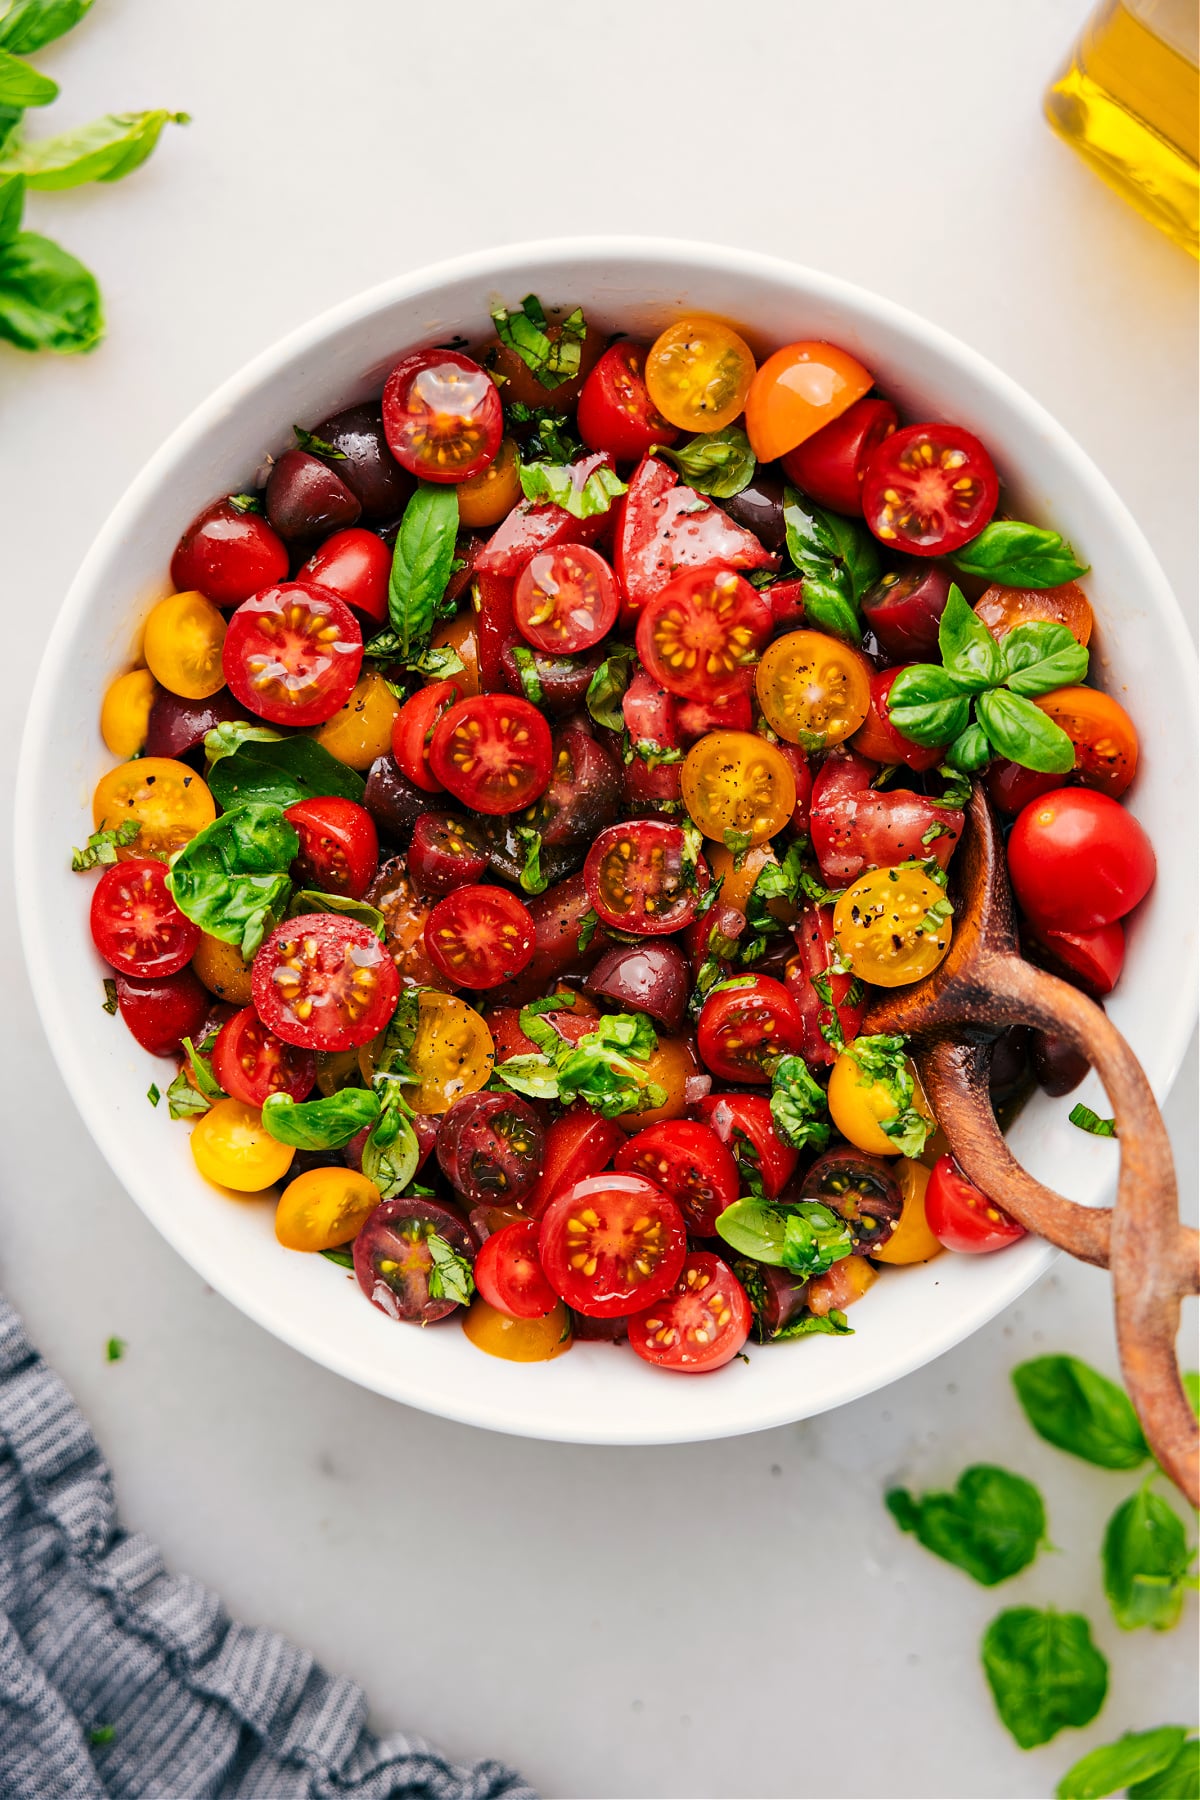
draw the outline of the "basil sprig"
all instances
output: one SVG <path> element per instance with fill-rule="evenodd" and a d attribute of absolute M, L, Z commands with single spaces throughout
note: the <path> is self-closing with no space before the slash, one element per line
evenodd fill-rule
<path fill-rule="evenodd" d="M 1012 1578 L 1033 1561 L 1046 1535 L 1046 1513 L 1039 1490 L 1023 1477 L 995 1465 L 979 1464 L 965 1469 L 952 1492 L 930 1492 L 918 1498 L 902 1487 L 888 1491 L 884 1501 L 901 1530 L 913 1533 L 925 1548 L 962 1570 L 982 1585 L 991 1586 Z"/>
<path fill-rule="evenodd" d="M 889 719 L 902 734 L 927 747 L 948 744 L 947 762 L 953 769 L 970 770 L 984 766 L 993 753 L 1040 772 L 1066 773 L 1075 765 L 1075 748 L 1065 731 L 1033 704 L 1029 697 L 1081 682 L 1088 672 L 1088 652 L 1063 624 L 1039 620 L 1015 628 L 997 641 L 966 601 L 958 587 L 953 585 L 938 628 L 942 664 L 913 664 L 899 672 L 888 695 Z"/>
<path fill-rule="evenodd" d="M 396 537 L 389 583 L 389 620 L 397 640 L 399 662 L 424 652 L 440 610 L 453 567 L 459 522 L 458 498 L 453 485 L 420 483 L 407 503 Z"/>
<path fill-rule="evenodd" d="M 1143 1465 L 1150 1453 L 1133 1407 L 1122 1389 L 1077 1358 L 1052 1354 L 1027 1361 L 1013 1369 L 1012 1378 L 1017 1397 L 1035 1431 L 1049 1443 L 1094 1465 L 1115 1470 L 1131 1470 Z"/>
<path fill-rule="evenodd" d="M 365 787 L 364 779 L 310 737 L 299 735 L 284 738 L 263 728 L 237 722 L 218 726 L 205 735 L 205 750 L 211 762 L 206 782 L 223 811 L 246 802 L 284 807 L 315 796 L 333 796 L 361 802 Z"/>
<path fill-rule="evenodd" d="M 864 523 L 821 508 L 790 486 L 785 489 L 784 508 L 787 547 L 792 563 L 803 578 L 803 598 L 806 620 L 813 627 L 857 645 L 862 634 L 861 599 L 879 577 L 880 559 L 877 542 Z"/>
<path fill-rule="evenodd" d="M 658 446 L 657 454 L 671 461 L 686 484 L 696 490 L 718 500 L 733 498 L 747 487 L 755 474 L 756 460 L 747 435 L 742 427 L 734 424 L 715 432 L 697 435 L 678 448 Z"/>
<path fill-rule="evenodd" d="M 328 1096 L 300 1103 L 285 1093 L 272 1093 L 262 1106 L 262 1122 L 269 1134 L 281 1143 L 308 1151 L 318 1151 L 343 1147 L 362 1129 L 375 1123 L 380 1113 L 380 1101 L 372 1090 L 348 1087 Z"/>
<path fill-rule="evenodd" d="M 179 909 L 206 933 L 238 946 L 245 960 L 251 959 L 269 930 L 281 919 L 292 887 L 288 871 L 299 852 L 299 836 L 276 805 L 244 804 L 229 810 L 199 832 L 171 858 L 166 883 Z"/>
<path fill-rule="evenodd" d="M 1108 1690 L 1108 1663 L 1092 1640 L 1089 1622 L 1080 1614 L 1023 1607 L 1005 1610 L 986 1628 L 981 1649 L 984 1668 L 1000 1717 L 1021 1748 L 1030 1749 L 1047 1742 L 1066 1726 L 1083 1727 L 1097 1715 Z"/>
<path fill-rule="evenodd" d="M 1095 1748 L 1076 1763 L 1060 1781 L 1055 1791 L 1056 1800 L 1100 1800 L 1126 1790 L 1134 1800 L 1152 1800 L 1152 1796 L 1160 1796 L 1162 1800 L 1181 1800 L 1200 1791 L 1200 1784 L 1194 1776 L 1189 1787 L 1186 1773 L 1188 1760 L 1195 1766 L 1200 1760 L 1194 1751 L 1189 1760 L 1185 1755 L 1187 1731 L 1181 1726 L 1168 1726 L 1125 1734 L 1116 1742 Z M 1200 1752 L 1200 1739 L 1191 1742 Z"/>
<path fill-rule="evenodd" d="M 548 333 L 549 320 L 537 296 L 530 293 L 515 312 L 501 306 L 492 311 L 491 317 L 500 341 L 519 356 L 544 389 L 552 389 L 575 377 L 580 371 L 582 345 L 586 337 L 587 328 L 582 310 L 577 307 L 561 321 L 556 339 L 551 339 Z"/>
<path fill-rule="evenodd" d="M 1105 1589 L 1115 1621 L 1123 1631 L 1148 1627 L 1161 1632 L 1178 1623 L 1195 1550 L 1188 1546 L 1185 1526 L 1173 1508 L 1146 1484 L 1114 1511 L 1106 1529 L 1101 1555 Z"/>
<path fill-rule="evenodd" d="M 1079 562 L 1071 546 L 1057 533 L 1021 521 L 993 521 L 949 559 L 960 572 L 1003 586 L 1024 589 L 1044 589 L 1056 587 L 1075 580 L 1088 572 L 1088 566 Z"/>

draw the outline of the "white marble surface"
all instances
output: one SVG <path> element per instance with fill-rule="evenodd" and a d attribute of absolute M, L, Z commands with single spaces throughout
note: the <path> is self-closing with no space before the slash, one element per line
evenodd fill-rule
<path fill-rule="evenodd" d="M 1195 1610 L 1173 1636 L 1122 1638 L 1105 1616 L 1095 1553 L 1104 1519 L 1132 1484 L 1063 1458 L 1028 1433 L 1009 1394 L 1008 1368 L 1026 1354 L 1064 1348 L 1114 1367 L 1105 1278 L 1063 1263 L 1022 1303 L 954 1354 L 888 1391 L 809 1424 L 741 1440 L 649 1451 L 531 1445 L 425 1418 L 353 1389 L 278 1345 L 202 1287 L 121 1193 L 87 1138 L 46 1050 L 16 944 L 5 858 L 0 1280 L 90 1415 L 111 1458 L 126 1522 L 154 1534 L 173 1564 L 217 1585 L 238 1616 L 279 1625 L 368 1688 L 377 1725 L 415 1727 L 463 1757 L 491 1752 L 521 1765 L 548 1796 L 1042 1796 L 1083 1749 L 1132 1727 L 1195 1719 Z M 943 322 L 1005 366 L 1056 412 L 1106 470 L 1149 534 L 1195 627 L 1195 267 L 1095 181 L 1040 122 L 1038 98 L 1084 11 L 1083 0 L 765 1 L 740 9 L 712 0 L 611 0 L 607 8 L 396 5 L 388 0 L 209 0 L 204 6 L 111 0 L 43 62 L 65 87 L 48 127 L 111 109 L 163 103 L 195 114 L 127 184 L 33 200 L 30 222 L 56 233 L 99 271 L 112 317 L 107 343 L 84 362 L 0 356 L 0 569 L 10 696 L 0 713 L 4 768 L 13 769 L 26 690 L 59 598 L 108 507 L 168 429 L 220 379 L 294 323 L 381 277 L 461 249 L 560 231 L 628 230 L 716 238 L 792 256 L 877 288 Z M 999 1606 L 1029 1599 L 1088 1611 L 1113 1665 L 1112 1695 L 1098 1724 L 1028 1756 L 997 1724 L 975 1657 L 980 1631 Z M 942 1485 L 981 1457 L 1025 1470 L 1045 1487 L 1057 1553 L 999 1595 L 980 1589 L 897 1534 L 880 1503 L 892 1478 Z M 1169 1106 L 1185 1191 L 1196 1194 L 1194 1053 Z M 129 1340 L 124 1361 L 105 1364 L 109 1333 Z"/>

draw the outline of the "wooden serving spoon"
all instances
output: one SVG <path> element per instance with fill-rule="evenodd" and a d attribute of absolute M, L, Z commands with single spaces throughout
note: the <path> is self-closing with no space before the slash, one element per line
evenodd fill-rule
<path fill-rule="evenodd" d="M 1103 1011 L 1072 986 L 1022 959 L 1000 832 L 984 789 L 976 782 L 967 809 L 967 822 L 953 863 L 954 932 L 950 950 L 932 975 L 875 1003 L 861 1030 L 906 1037 L 932 1108 L 963 1172 L 1025 1227 L 1081 1259 L 1112 1271 L 1119 1354 L 1127 1388 L 1155 1459 L 1193 1506 L 1200 1504 L 1200 1431 L 1180 1379 L 1175 1350 L 1182 1296 L 1200 1291 L 1200 1234 L 1179 1222 L 1177 1185 L 1169 1138 L 1146 1076 L 1131 1049 Z M 1111 1209 L 1091 1209 L 1067 1199 L 1030 1176 L 1012 1155 L 995 1119 L 989 1096 L 989 1072 L 994 1042 L 1007 1027 L 1022 1024 L 1056 1033 L 1087 1057 L 1104 1084 L 1116 1122 L 1120 1162 L 1116 1199 Z"/>

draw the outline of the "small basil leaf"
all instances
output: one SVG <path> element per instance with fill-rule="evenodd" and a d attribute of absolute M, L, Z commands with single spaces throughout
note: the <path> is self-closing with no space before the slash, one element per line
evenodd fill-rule
<path fill-rule="evenodd" d="M 1183 1748 L 1187 1734 L 1184 1727 L 1166 1726 L 1151 1730 L 1125 1734 L 1116 1742 L 1098 1747 L 1079 1760 L 1060 1781 L 1055 1791 L 1057 1800 L 1103 1800 L 1168 1769 L 1175 1761 Z"/>
<path fill-rule="evenodd" d="M 392 1077 L 384 1077 L 382 1108 L 364 1143 L 361 1160 L 362 1172 L 379 1190 L 382 1198 L 390 1198 L 402 1193 L 415 1174 L 420 1160 L 420 1151 L 417 1137 L 400 1099 L 400 1086 Z"/>
<path fill-rule="evenodd" d="M 887 1493 L 886 1504 L 902 1530 L 912 1532 L 924 1547 L 988 1587 L 1013 1577 L 1033 1561 L 1046 1533 L 1045 1509 L 1038 1489 L 1022 1477 L 994 1465 L 974 1465 L 963 1472 L 952 1492 L 929 1492 L 918 1500 L 902 1488 Z"/>
<path fill-rule="evenodd" d="M 987 627 L 967 603 L 959 588 L 952 584 L 939 624 L 938 642 L 945 670 L 964 691 L 977 692 L 994 685 L 1002 679 L 1005 671 L 1004 658 L 1000 646 Z"/>
<path fill-rule="evenodd" d="M 354 899 L 346 895 L 326 893 L 318 890 L 304 889 L 293 894 L 287 908 L 287 916 L 326 912 L 348 917 L 366 925 L 382 940 L 386 937 L 386 922 L 382 911 L 365 901 Z"/>
<path fill-rule="evenodd" d="M 262 1108 L 262 1122 L 269 1134 L 283 1144 L 310 1151 L 340 1148 L 364 1128 L 374 1124 L 380 1113 L 380 1101 L 371 1090 L 348 1088 L 334 1094 L 310 1101 L 297 1103 L 290 1095 L 278 1092 L 269 1095 Z"/>
<path fill-rule="evenodd" d="M 449 1299 L 460 1305 L 468 1305 L 475 1292 L 471 1264 L 453 1248 L 449 1242 L 434 1232 L 425 1240 L 432 1264 L 428 1277 L 428 1292 L 431 1299 Z"/>
<path fill-rule="evenodd" d="M 1077 1103 L 1070 1111 L 1068 1119 L 1071 1124 L 1095 1136 L 1115 1138 L 1117 1134 L 1115 1119 L 1111 1117 L 1102 1117 L 1082 1103 Z"/>
<path fill-rule="evenodd" d="M 1022 1607 L 1003 1611 L 986 1629 L 981 1648 L 984 1670 L 1001 1719 L 1020 1747 L 1030 1749 L 1047 1742 L 1066 1726 L 1083 1727 L 1097 1715 L 1108 1690 L 1108 1664 L 1093 1642 L 1088 1621 L 1081 1614 Z"/>
<path fill-rule="evenodd" d="M 965 731 L 970 721 L 970 702 L 951 675 L 938 664 L 914 664 L 902 670 L 892 683 L 887 700 L 888 717 L 899 732 L 916 742 L 929 747 L 937 747 L 951 742 Z"/>
<path fill-rule="evenodd" d="M 861 620 L 859 612 L 837 579 L 823 577 L 814 573 L 807 573 L 804 578 L 804 604 L 806 625 L 826 632 L 843 640 L 857 642 L 861 635 Z"/>
<path fill-rule="evenodd" d="M 494 1072 L 496 1076 L 515 1091 L 530 1098 L 554 1100 L 558 1098 L 558 1079 L 555 1064 L 547 1055 L 526 1053 L 497 1062 Z"/>
<path fill-rule="evenodd" d="M 1183 1745 L 1175 1759 L 1164 1769 L 1131 1785 L 1128 1790 L 1128 1800 L 1200 1800 L 1200 1738 L 1192 1737 Z"/>
<path fill-rule="evenodd" d="M 13 0 L 0 20 L 0 46 L 16 55 L 29 55 L 68 32 L 88 13 L 95 0 Z"/>
<path fill-rule="evenodd" d="M 627 492 L 627 486 L 607 463 L 601 462 L 580 479 L 583 469 L 582 463 L 562 464 L 538 462 L 521 465 L 520 478 L 523 494 L 532 505 L 554 504 L 581 520 L 608 513 L 613 499 Z"/>
<path fill-rule="evenodd" d="M 878 577 L 880 564 L 877 542 L 862 523 L 822 509 L 791 487 L 785 488 L 784 515 L 788 552 L 794 566 L 804 578 L 804 607 L 808 622 L 833 634 L 856 642 L 861 633 L 860 599 Z"/>
<path fill-rule="evenodd" d="M 248 721 L 236 720 L 221 723 L 208 731 L 204 738 L 205 755 L 210 765 L 225 757 L 234 755 L 245 742 L 275 743 L 284 741 L 284 734 L 267 726 L 252 724 Z"/>
<path fill-rule="evenodd" d="M 278 807 L 246 804 L 226 812 L 204 828 L 171 859 L 166 883 L 181 911 L 206 933 L 238 946 L 248 961 L 282 914 L 292 887 L 287 871 L 299 852 L 299 836 Z"/>
<path fill-rule="evenodd" d="M 832 1308 L 829 1313 L 824 1315 L 804 1314 L 783 1327 L 770 1341 L 776 1343 L 814 1334 L 837 1336 L 854 1335 L 854 1329 L 850 1327 L 843 1313 Z"/>
<path fill-rule="evenodd" d="M 1149 1451 L 1137 1417 L 1123 1389 L 1075 1357 L 1051 1355 L 1026 1361 L 1013 1369 L 1012 1378 L 1018 1398 L 1033 1428 L 1046 1441 L 1099 1467 L 1124 1470 L 1135 1469 L 1146 1461 Z"/>
<path fill-rule="evenodd" d="M 1056 587 L 1077 579 L 1088 571 L 1088 566 L 1078 561 L 1071 547 L 1058 533 L 1018 521 L 994 521 L 949 559 L 959 571 L 1007 587 L 1037 589 Z"/>
<path fill-rule="evenodd" d="M 784 1266 L 785 1229 L 783 1212 L 760 1199 L 747 1197 L 738 1200 L 724 1210 L 716 1220 L 716 1232 L 733 1250 L 758 1262 L 779 1267 Z"/>
<path fill-rule="evenodd" d="M 543 387 L 552 389 L 575 377 L 581 367 L 581 348 L 588 330 L 581 309 L 576 308 L 562 321 L 557 339 L 549 338 L 547 316 L 536 295 L 528 295 L 519 310 L 511 312 L 501 306 L 492 311 L 491 316 L 501 342 L 519 356 Z"/>
<path fill-rule="evenodd" d="M 224 752 L 208 771 L 208 786 L 223 810 L 248 803 L 285 807 L 314 796 L 334 796 L 361 803 L 365 787 L 363 777 L 336 758 L 313 739 L 302 735 L 272 740 L 245 735 L 234 751 Z"/>
<path fill-rule="evenodd" d="M 1029 769 L 1050 773 L 1066 773 L 1075 766 L 1075 747 L 1065 731 L 1027 699 L 1001 686 L 979 695 L 976 702 L 979 722 L 998 754 Z"/>
<path fill-rule="evenodd" d="M 33 232 L 21 231 L 0 245 L 0 337 L 27 351 L 47 350 L 63 354 L 82 353 L 94 347 L 104 333 L 103 311 L 96 281 L 84 265 L 53 241 Z"/>
<path fill-rule="evenodd" d="M 389 620 L 400 641 L 401 660 L 425 648 L 437 616 L 452 570 L 459 523 L 458 497 L 453 485 L 420 483 L 408 502 L 396 538 L 389 584 Z"/>
<path fill-rule="evenodd" d="M 93 181 L 114 182 L 127 175 L 149 159 L 167 123 L 189 124 L 189 114 L 161 110 L 109 115 L 58 136 L 23 143 L 5 159 L 5 166 L 24 174 L 30 188 L 45 190 L 65 190 Z"/>
<path fill-rule="evenodd" d="M 1028 696 L 1046 693 L 1065 686 L 1077 685 L 1085 679 L 1089 665 L 1089 653 L 1065 626 L 1051 621 L 1035 621 L 1016 627 L 999 640 L 1005 667 L 1004 682 L 1015 692 Z"/>
<path fill-rule="evenodd" d="M 978 723 L 973 722 L 953 740 L 946 751 L 946 762 L 952 770 L 969 773 L 982 768 L 992 759 L 992 749 L 986 734 Z"/>
<path fill-rule="evenodd" d="M 622 701 L 637 663 L 636 651 L 630 647 L 618 646 L 595 671 L 589 684 L 586 696 L 587 709 L 594 721 L 603 727 L 616 731 L 624 730 Z"/>
<path fill-rule="evenodd" d="M 672 462 L 688 486 L 715 499 L 730 499 L 742 492 L 752 479 L 756 468 L 756 460 L 745 431 L 735 423 L 715 432 L 695 436 L 677 449 L 660 447 L 658 453 Z"/>
<path fill-rule="evenodd" d="M 0 104 L 23 108 L 45 106 L 57 97 L 59 90 L 55 82 L 6 49 L 0 48 Z"/>
<path fill-rule="evenodd" d="M 1169 1505 L 1146 1486 L 1116 1509 L 1109 1521 L 1103 1542 L 1102 1557 L 1105 1590 L 1116 1622 L 1123 1631 L 1147 1627 L 1160 1631 L 1172 1628 L 1179 1620 L 1183 1599 L 1183 1586 L 1192 1558 L 1182 1520 Z"/>
<path fill-rule="evenodd" d="M 11 240 L 18 231 L 23 209 L 25 185 L 22 176 L 0 172 L 0 243 Z"/>

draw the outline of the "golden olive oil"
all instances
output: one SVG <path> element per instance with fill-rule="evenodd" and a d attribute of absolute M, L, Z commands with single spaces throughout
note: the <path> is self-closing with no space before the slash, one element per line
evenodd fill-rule
<path fill-rule="evenodd" d="M 1108 182 L 1193 255 L 1200 255 L 1200 21 L 1195 0 L 1103 0 L 1088 20 L 1065 71 L 1047 92 L 1045 106 L 1050 123 Z"/>

